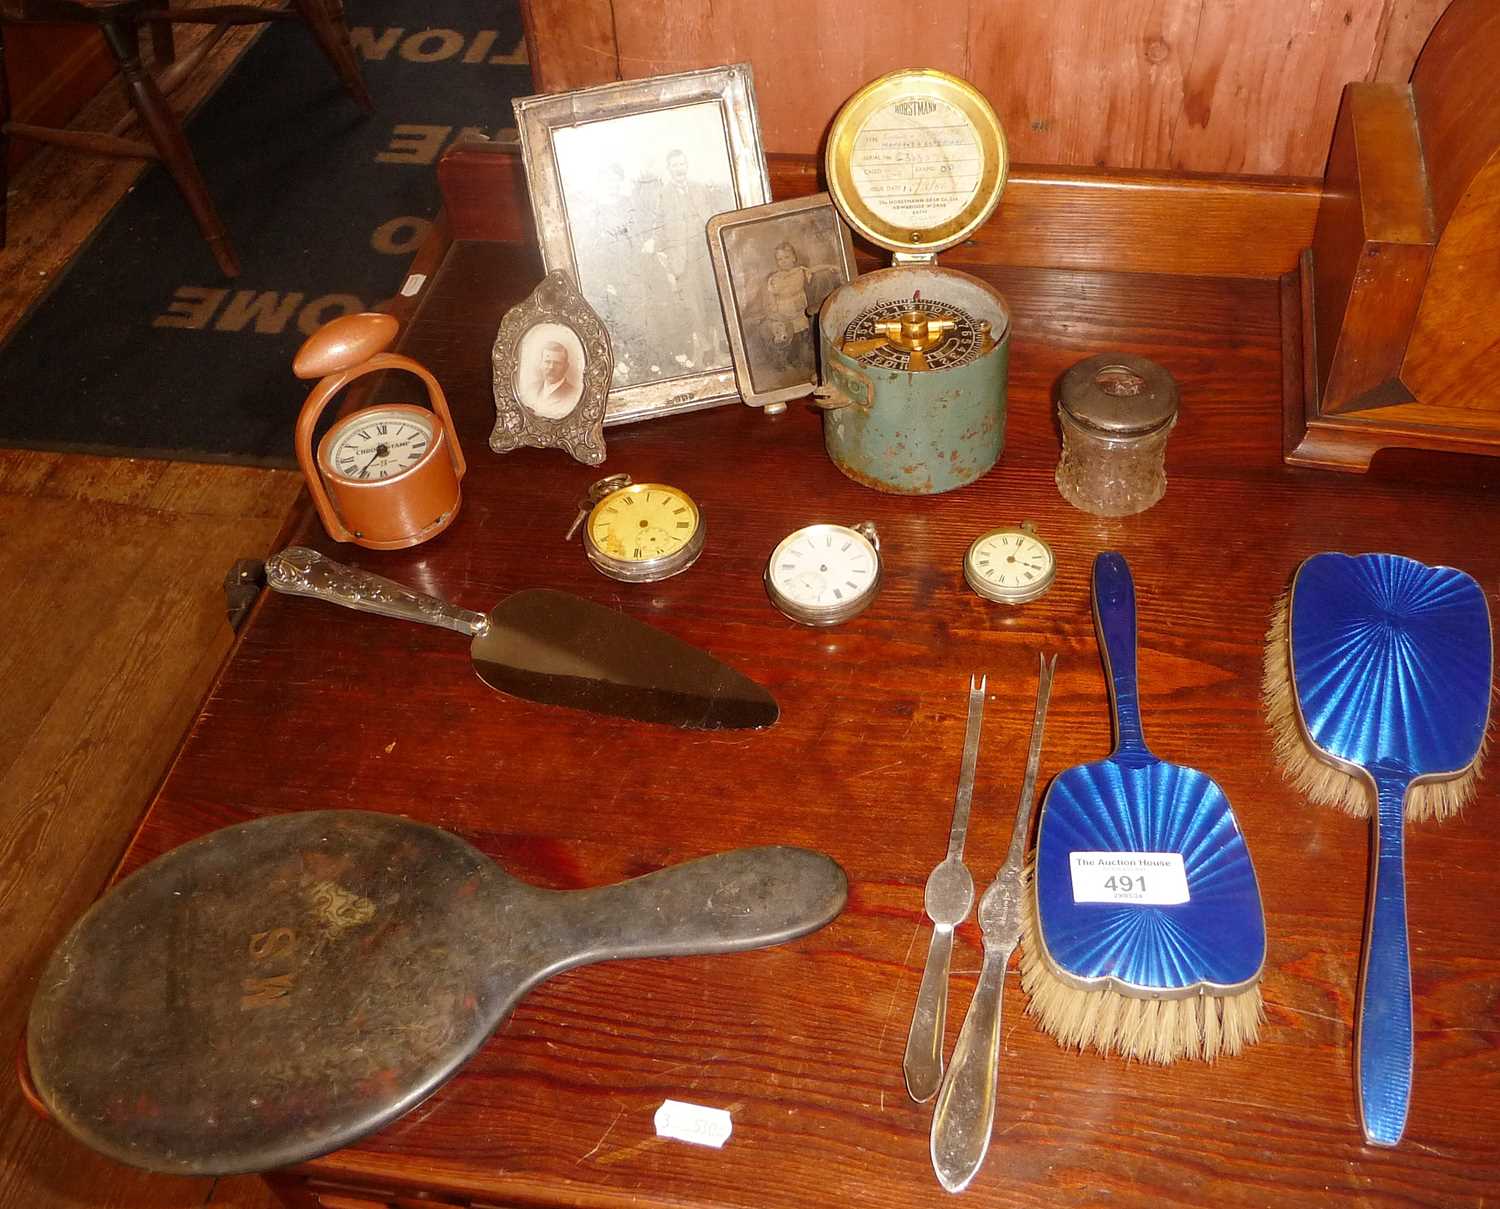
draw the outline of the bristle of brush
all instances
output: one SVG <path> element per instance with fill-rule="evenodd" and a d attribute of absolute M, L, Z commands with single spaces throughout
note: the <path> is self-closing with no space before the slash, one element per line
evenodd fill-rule
<path fill-rule="evenodd" d="M 1328 762 L 1307 739 L 1296 705 L 1295 688 L 1290 666 L 1289 595 L 1283 594 L 1275 604 L 1265 646 L 1262 686 L 1262 695 L 1272 733 L 1275 755 L 1287 780 L 1310 801 L 1336 808 L 1360 818 L 1369 818 L 1376 802 L 1372 784 Z M 1476 793 L 1489 737 L 1487 731 L 1474 760 L 1462 774 L 1452 779 L 1414 785 L 1406 795 L 1405 816 L 1408 821 L 1442 820 L 1460 812 Z"/>
<path fill-rule="evenodd" d="M 1301 793 L 1315 803 L 1333 806 L 1357 817 L 1370 817 L 1374 803 L 1374 790 L 1366 781 L 1331 764 L 1321 756 L 1307 739 L 1296 707 L 1295 686 L 1290 667 L 1289 596 L 1283 593 L 1274 606 L 1265 646 L 1262 685 L 1262 695 L 1273 737 L 1274 752 L 1286 778 Z"/>
<path fill-rule="evenodd" d="M 1259 985 L 1234 995 L 1199 994 L 1180 998 L 1135 998 L 1111 989 L 1081 990 L 1066 983 L 1050 968 L 1040 946 L 1032 881 L 1035 867 L 1028 864 L 1024 900 L 1020 978 L 1028 999 L 1026 1011 L 1065 1048 L 1095 1049 L 1161 1065 L 1191 1057 L 1211 1062 L 1221 1055 L 1233 1056 L 1257 1040 L 1264 1013 Z"/>

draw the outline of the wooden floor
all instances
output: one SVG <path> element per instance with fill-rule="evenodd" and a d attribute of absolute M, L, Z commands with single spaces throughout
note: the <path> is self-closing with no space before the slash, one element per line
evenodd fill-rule
<path fill-rule="evenodd" d="M 278 1202 L 255 1176 L 217 1181 L 150 1176 L 100 1158 L 29 1112 L 8 1072 L 42 960 L 107 879 L 234 638 L 225 618 L 221 580 L 235 559 L 265 555 L 297 500 L 300 478 L 282 471 L 0 450 L 0 796 L 0 968 L 8 972 L 0 997 L 0 1209 L 56 1209 L 89 1206 L 170 1209 L 209 1205 L 267 1209 Z M 0 252 L 0 340 L 22 319 L 134 181 L 142 165 L 44 151 L 32 158 L 11 182 L 9 246 Z M 250 39 L 245 30 L 230 37 L 181 104 L 197 103 Z M 124 105 L 112 86 L 75 124 L 107 129 Z"/>

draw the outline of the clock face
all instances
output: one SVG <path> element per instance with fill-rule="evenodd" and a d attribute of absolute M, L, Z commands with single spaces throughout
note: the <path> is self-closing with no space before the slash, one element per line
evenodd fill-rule
<path fill-rule="evenodd" d="M 325 448 L 326 470 L 346 480 L 368 482 L 390 479 L 414 468 L 435 448 L 435 428 L 431 415 L 418 409 L 376 407 L 358 413 L 341 422 L 333 432 Z"/>
<path fill-rule="evenodd" d="M 702 524 L 698 510 L 692 499 L 679 489 L 659 484 L 633 484 L 607 495 L 592 510 L 588 523 L 588 536 L 596 549 L 610 558 L 627 562 L 643 562 L 671 557 L 685 551 Z"/>
<path fill-rule="evenodd" d="M 1030 531 L 1012 528 L 996 530 L 981 536 L 971 546 L 965 561 L 965 574 L 971 586 L 982 595 L 998 601 L 1020 602 L 1038 597 L 1049 587 L 1055 571 L 1055 560 L 1050 548 Z"/>
<path fill-rule="evenodd" d="M 841 613 L 870 599 L 879 583 L 879 555 L 870 541 L 855 529 L 833 524 L 817 524 L 794 531 L 777 546 L 767 567 L 767 579 L 775 602 L 785 611 L 792 606 L 794 620 L 809 620 L 799 613 L 814 615 Z"/>

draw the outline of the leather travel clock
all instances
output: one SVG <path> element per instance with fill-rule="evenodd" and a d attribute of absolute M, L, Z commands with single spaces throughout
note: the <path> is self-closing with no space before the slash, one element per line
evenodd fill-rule
<path fill-rule="evenodd" d="M 320 378 L 303 405 L 296 427 L 296 453 L 320 519 L 332 539 L 375 549 L 399 549 L 419 544 L 444 531 L 457 514 L 461 501 L 460 481 L 467 469 L 443 391 L 433 376 L 415 360 L 387 351 L 399 328 L 394 316 L 367 312 L 338 318 L 318 330 L 300 348 L 292 366 L 299 379 Z M 390 369 L 414 374 L 425 386 L 429 407 L 408 403 L 381 404 L 359 409 L 339 419 L 313 449 L 312 439 L 320 417 L 335 395 L 361 376 Z"/>

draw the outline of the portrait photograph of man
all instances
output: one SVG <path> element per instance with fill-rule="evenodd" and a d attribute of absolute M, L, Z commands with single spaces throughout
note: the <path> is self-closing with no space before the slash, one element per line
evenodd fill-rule
<path fill-rule="evenodd" d="M 583 391 L 584 350 L 578 336 L 563 324 L 541 323 L 531 328 L 521 339 L 517 360 L 516 398 L 526 410 L 543 419 L 560 420 L 570 415 L 578 405 Z"/>

